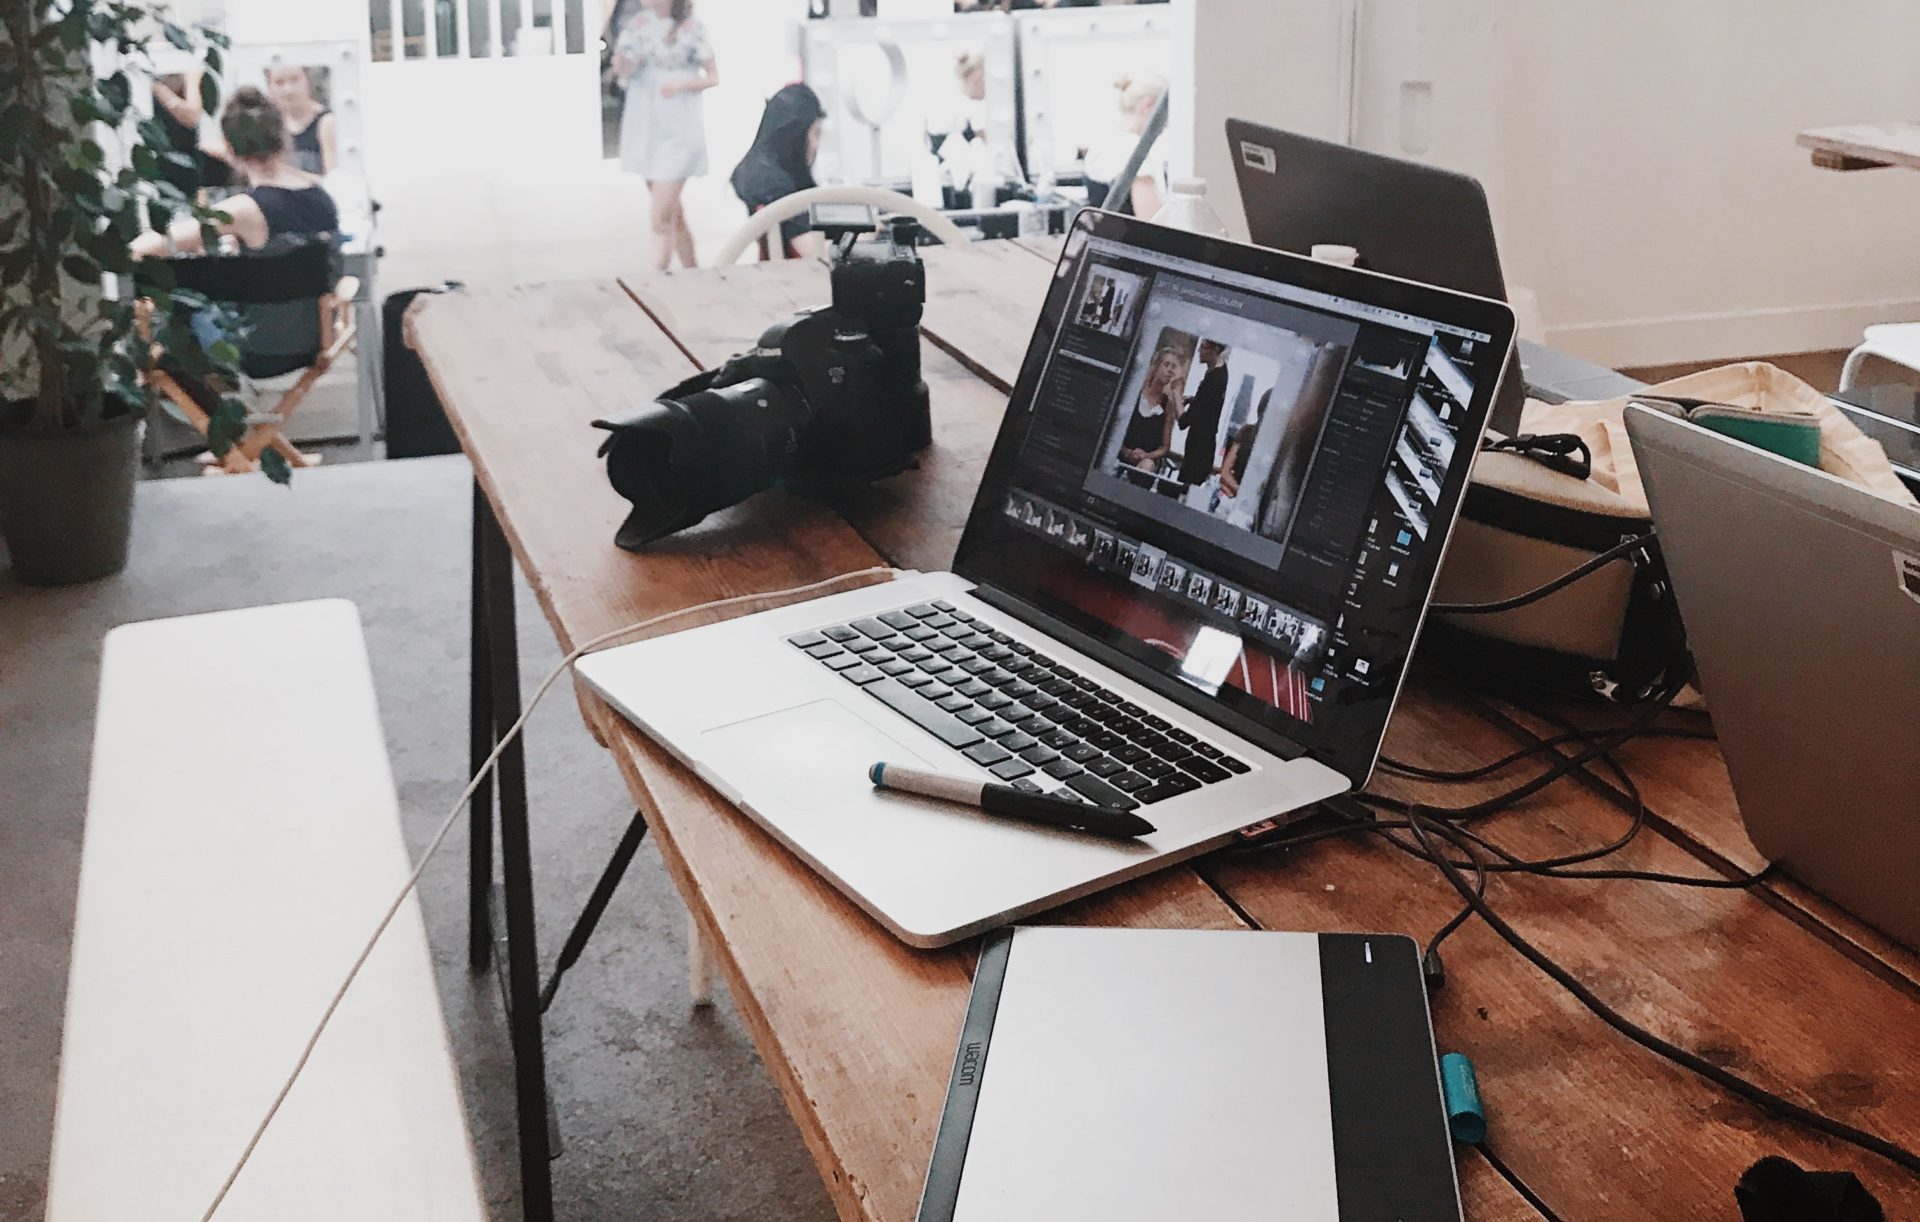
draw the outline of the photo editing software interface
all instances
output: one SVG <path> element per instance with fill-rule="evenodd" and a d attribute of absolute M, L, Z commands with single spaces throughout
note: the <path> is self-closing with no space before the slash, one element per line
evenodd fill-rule
<path fill-rule="evenodd" d="M 1446 529 L 1437 509 L 1456 451 L 1471 452 L 1461 435 L 1492 337 L 1432 320 L 1094 238 L 1066 269 L 1076 279 L 1002 489 L 1011 562 L 1028 597 L 1149 665 L 1287 735 L 1314 722 L 1328 705 L 1391 693 Z"/>

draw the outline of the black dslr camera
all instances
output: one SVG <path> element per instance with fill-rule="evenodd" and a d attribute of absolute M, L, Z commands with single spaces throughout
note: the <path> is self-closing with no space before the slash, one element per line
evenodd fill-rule
<path fill-rule="evenodd" d="M 607 458 L 609 480 L 634 508 L 616 535 L 617 545 L 634 551 L 774 485 L 819 489 L 876 479 L 903 471 L 931 441 L 929 394 L 922 378 L 918 328 L 925 302 L 925 271 L 915 249 L 920 227 L 910 218 L 893 216 L 877 234 L 844 233 L 831 264 L 832 304 L 779 322 L 762 334 L 755 349 L 673 387 L 652 403 L 594 423 L 610 433 L 599 453 Z"/>

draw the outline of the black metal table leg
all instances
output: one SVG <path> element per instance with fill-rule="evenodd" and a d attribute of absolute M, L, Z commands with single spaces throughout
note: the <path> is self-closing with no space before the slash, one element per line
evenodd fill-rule
<path fill-rule="evenodd" d="M 550 1007 L 564 974 L 577 962 L 606 907 L 649 830 L 644 810 L 637 809 L 628 827 L 592 891 L 580 915 L 564 944 L 553 972 L 541 994 L 541 1007 L 543 1012 Z"/>
<path fill-rule="evenodd" d="M 473 488 L 471 566 L 470 650 L 470 777 L 479 771 L 496 743 L 484 573 L 483 537 L 492 519 L 491 508 L 477 480 Z M 476 973 L 487 970 L 491 962 L 492 938 L 488 901 L 492 880 L 493 786 L 491 773 L 478 784 L 469 805 L 470 849 L 469 872 L 469 969 Z"/>
<path fill-rule="evenodd" d="M 549 1129 L 528 814 L 522 741 L 517 737 L 502 750 L 497 767 L 500 849 L 507 944 L 508 1021 L 514 1062 L 523 1211 L 526 1222 L 553 1222 Z M 519 715 L 521 703 L 511 550 L 483 494 L 475 503 L 480 555 L 495 742 Z"/>

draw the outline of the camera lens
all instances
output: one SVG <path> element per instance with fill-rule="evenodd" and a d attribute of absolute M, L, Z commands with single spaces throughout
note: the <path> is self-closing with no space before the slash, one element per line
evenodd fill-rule
<path fill-rule="evenodd" d="M 613 434 L 607 448 L 609 478 L 616 491 L 634 506 L 615 539 L 622 548 L 634 549 L 692 525 L 773 485 L 796 451 L 807 414 L 797 398 L 767 379 L 757 377 L 672 398 L 663 398 L 605 423 Z"/>

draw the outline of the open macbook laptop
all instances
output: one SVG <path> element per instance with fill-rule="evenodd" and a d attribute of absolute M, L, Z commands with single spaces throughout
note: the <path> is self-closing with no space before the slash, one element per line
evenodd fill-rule
<path fill-rule="evenodd" d="M 1920 825 L 1914 787 L 1920 772 L 1920 509 L 1896 503 L 1844 480 L 1649 408 L 1629 406 L 1625 423 L 1650 502 L 1661 547 L 1744 823 L 1756 847 L 1812 887 L 1909 945 L 1920 949 Z"/>
<path fill-rule="evenodd" d="M 1358 250 L 1361 267 L 1504 301 L 1506 288 L 1490 210 L 1482 184 L 1468 175 L 1238 119 L 1228 119 L 1226 130 L 1251 241 L 1258 245 L 1307 254 L 1315 244 L 1343 244 Z M 1521 340 L 1489 421 L 1492 428 L 1507 435 L 1516 434 L 1526 395 L 1553 401 L 1611 398 L 1640 388 L 1633 379 Z"/>
<path fill-rule="evenodd" d="M 1504 304 L 1088 210 L 1072 226 L 951 572 L 924 574 L 598 653 L 579 662 L 579 674 L 609 701 L 905 941 L 925 947 L 944 944 L 1206 850 L 1245 828 L 1364 784 L 1374 764 L 1513 333 Z M 1141 811 L 1159 830 L 1134 843 L 1042 829 L 870 787 L 866 770 L 878 760 L 1031 786 Z"/>

